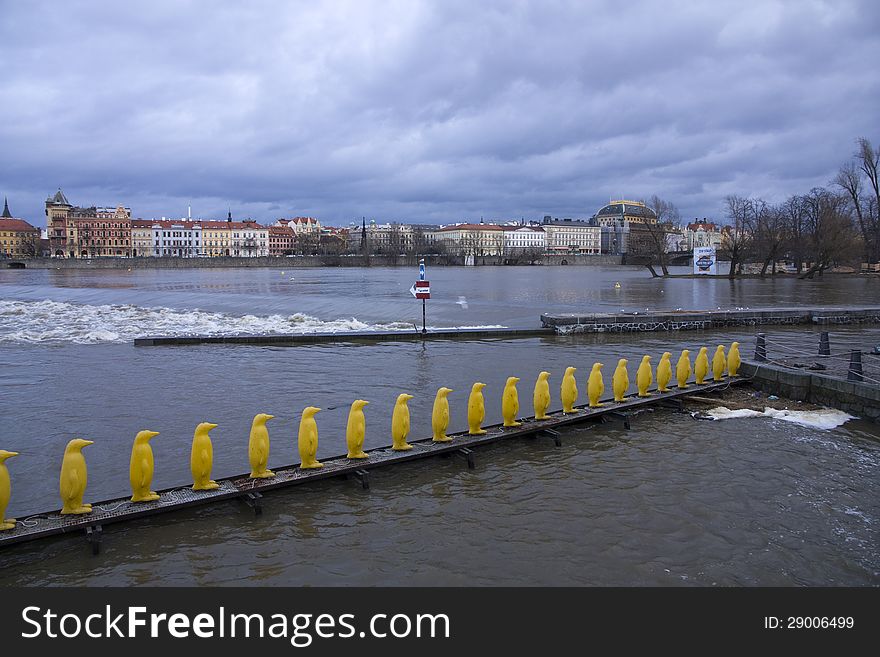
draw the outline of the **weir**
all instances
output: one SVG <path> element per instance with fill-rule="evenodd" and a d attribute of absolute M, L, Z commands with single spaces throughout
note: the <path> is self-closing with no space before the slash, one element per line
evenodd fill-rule
<path fill-rule="evenodd" d="M 60 515 L 57 509 L 19 518 L 14 529 L 0 532 L 0 548 L 65 533 L 83 532 L 96 555 L 99 551 L 103 526 L 236 498 L 253 507 L 256 515 L 261 513 L 262 493 L 332 477 L 355 477 L 365 489 L 369 487 L 369 470 L 444 454 L 459 455 L 471 470 L 476 466 L 473 448 L 505 440 L 527 437 L 549 437 L 558 447 L 563 443 L 559 429 L 593 421 L 619 420 L 629 429 L 631 412 L 654 406 L 680 406 L 683 397 L 696 393 L 719 392 L 733 385 L 748 383 L 748 378 L 727 376 L 721 381 L 697 385 L 692 383 L 685 389 L 673 388 L 663 394 L 652 388 L 650 397 L 627 396 L 618 404 L 606 398 L 606 406 L 590 409 L 586 403 L 575 407 L 580 411 L 566 416 L 560 411 L 548 414 L 548 419 L 521 418 L 521 426 L 505 427 L 500 424 L 485 426 L 487 433 L 480 435 L 469 435 L 466 431 L 450 435 L 452 442 L 434 442 L 429 438 L 408 441 L 414 448 L 408 451 L 394 451 L 388 446 L 367 450 L 368 459 L 350 459 L 343 455 L 322 459 L 323 468 L 302 470 L 296 463 L 273 469 L 276 476 L 270 479 L 251 479 L 247 473 L 216 480 L 219 486 L 216 490 L 192 491 L 190 484 L 160 491 L 160 498 L 156 501 L 133 503 L 128 496 L 92 503 L 93 512 L 83 515 Z"/>

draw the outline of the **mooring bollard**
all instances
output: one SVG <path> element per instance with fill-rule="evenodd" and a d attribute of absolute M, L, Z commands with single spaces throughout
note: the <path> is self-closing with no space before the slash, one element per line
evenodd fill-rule
<path fill-rule="evenodd" d="M 765 333 L 758 333 L 757 336 L 755 350 L 755 360 L 758 362 L 765 362 L 767 361 Z"/>
<path fill-rule="evenodd" d="M 830 348 L 829 333 L 825 331 L 820 333 L 819 350 L 817 355 L 826 357 L 830 356 Z"/>
<path fill-rule="evenodd" d="M 853 350 L 851 354 L 848 375 L 847 379 L 850 381 L 864 381 L 863 377 L 861 351 L 857 350 Z"/>

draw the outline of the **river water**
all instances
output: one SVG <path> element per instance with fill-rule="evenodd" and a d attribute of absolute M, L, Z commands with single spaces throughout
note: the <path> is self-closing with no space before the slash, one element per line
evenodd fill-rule
<path fill-rule="evenodd" d="M 829 430 L 768 418 L 699 421 L 685 414 L 659 410 L 638 415 L 627 432 L 617 423 L 565 431 L 563 448 L 542 441 L 513 441 L 478 450 L 476 471 L 453 459 L 431 459 L 374 471 L 369 492 L 350 482 L 331 480 L 266 495 L 262 518 L 235 501 L 107 528 L 103 555 L 93 559 L 81 537 L 63 537 L 0 550 L 5 583 L 41 585 L 226 584 L 355 584 L 840 585 L 880 584 L 879 498 L 880 428 L 857 419 Z M 522 410 L 530 415 L 531 389 L 538 370 L 550 370 L 555 410 L 563 368 L 576 365 L 582 391 L 592 362 L 630 358 L 739 340 L 747 356 L 754 343 L 754 330 L 410 343 L 341 344 L 288 347 L 224 346 L 134 348 L 130 341 L 140 335 L 409 329 L 421 320 L 421 305 L 407 293 L 415 277 L 412 270 L 375 268 L 289 270 L 0 271 L 0 447 L 22 453 L 9 462 L 14 494 L 6 516 L 18 517 L 58 507 L 58 471 L 65 442 L 76 436 L 90 438 L 87 502 L 127 495 L 130 441 L 144 427 L 162 432 L 153 441 L 156 464 L 154 490 L 187 483 L 192 430 L 199 421 L 214 421 L 215 478 L 247 471 L 247 434 L 254 413 L 272 413 L 270 467 L 296 462 L 296 432 L 302 407 L 319 405 L 320 457 L 343 453 L 347 408 L 354 398 L 367 398 L 367 448 L 390 444 L 390 414 L 397 393 L 411 393 L 412 439 L 430 435 L 430 410 L 437 387 L 451 387 L 452 431 L 466 429 L 465 404 L 472 381 L 486 382 L 487 423 L 500 422 L 500 392 L 507 376 L 518 375 Z M 880 286 L 871 278 L 827 278 L 823 281 L 651 279 L 643 269 L 586 267 L 432 268 L 428 325 L 536 327 L 543 312 L 880 305 Z M 812 351 L 818 337 L 810 326 L 770 331 L 773 341 Z M 877 328 L 842 327 L 832 331 L 832 346 L 880 341 Z"/>

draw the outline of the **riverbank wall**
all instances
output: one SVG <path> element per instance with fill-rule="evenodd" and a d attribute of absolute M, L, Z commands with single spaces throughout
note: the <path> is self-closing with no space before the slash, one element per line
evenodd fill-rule
<path fill-rule="evenodd" d="M 94 258 L 62 258 L 12 259 L 0 261 L 0 268 L 66 270 L 127 269 L 247 268 L 271 268 L 282 269 L 332 267 L 414 267 L 423 258 L 428 266 L 465 266 L 463 257 L 444 255 L 410 256 L 395 256 L 379 255 L 366 257 L 359 255 L 324 256 L 245 257 L 177 258 L 168 257 L 150 258 L 130 258 L 116 257 Z M 599 266 L 622 265 L 621 256 L 603 255 L 566 255 L 562 256 L 544 256 L 536 260 L 533 265 L 524 261 L 495 256 L 474 258 L 474 266 L 493 266 L 504 265 L 535 266 L 588 265 Z"/>
<path fill-rule="evenodd" d="M 628 313 L 553 314 L 541 315 L 542 327 L 553 328 L 559 334 L 617 332 L 644 332 L 686 330 L 702 330 L 741 326 L 818 324 L 822 325 L 880 323 L 880 307 L 850 308 L 793 308 L 741 310 L 687 311 Z"/>
<path fill-rule="evenodd" d="M 842 410 L 858 417 L 880 423 L 880 385 L 868 382 L 850 381 L 844 379 L 776 365 L 751 361 L 743 361 L 739 373 L 744 377 L 749 378 L 753 386 L 766 393 L 799 401 L 822 405 Z"/>

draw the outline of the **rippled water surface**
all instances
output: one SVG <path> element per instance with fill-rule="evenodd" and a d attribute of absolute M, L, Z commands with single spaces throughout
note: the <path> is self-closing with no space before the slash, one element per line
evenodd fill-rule
<path fill-rule="evenodd" d="M 364 491 L 352 481 L 332 480 L 268 494 L 262 518 L 235 501 L 107 528 L 103 555 L 93 559 L 81 537 L 64 537 L 2 550 L 5 584 L 625 584 L 879 584 L 878 546 L 880 435 L 877 426 L 856 419 L 829 431 L 764 417 L 702 422 L 684 414 L 658 410 L 637 415 L 628 432 L 617 422 L 565 431 L 560 449 L 544 439 L 517 440 L 479 449 L 474 472 L 457 459 L 430 459 L 372 472 L 372 490 Z M 500 392 L 507 375 L 519 376 L 522 409 L 530 414 L 531 388 L 539 369 L 550 371 L 554 399 L 565 366 L 576 365 L 582 390 L 591 364 L 649 353 L 741 340 L 745 354 L 753 343 L 753 330 L 418 343 L 341 344 L 292 347 L 212 346 L 134 349 L 133 336 L 161 332 L 336 330 L 405 326 L 420 319 L 420 305 L 407 294 L 413 272 L 398 270 L 198 270 L 114 272 L 0 271 L 0 447 L 21 452 L 10 464 L 14 495 L 7 515 L 21 517 L 58 506 L 57 476 L 64 444 L 75 435 L 96 440 L 86 451 L 90 477 L 87 498 L 94 501 L 127 494 L 130 440 L 143 427 L 163 432 L 153 441 L 156 463 L 155 489 L 186 483 L 192 430 L 199 421 L 214 421 L 215 477 L 245 471 L 248 428 L 255 412 L 272 412 L 270 467 L 297 461 L 294 438 L 303 406 L 319 405 L 320 457 L 343 453 L 347 407 L 355 397 L 367 398 L 367 448 L 388 444 L 392 403 L 399 392 L 410 392 L 414 439 L 429 435 L 433 394 L 440 385 L 451 387 L 452 430 L 464 429 L 467 392 L 476 379 L 486 382 L 487 422 L 500 422 Z M 876 280 L 843 277 L 820 282 L 652 280 L 641 271 L 616 268 L 434 268 L 428 323 L 437 326 L 537 326 L 540 313 L 650 308 L 880 304 Z M 809 326 L 771 332 L 775 341 L 812 348 L 817 336 Z M 832 333 L 833 341 L 880 342 L 877 328 L 848 327 Z"/>

